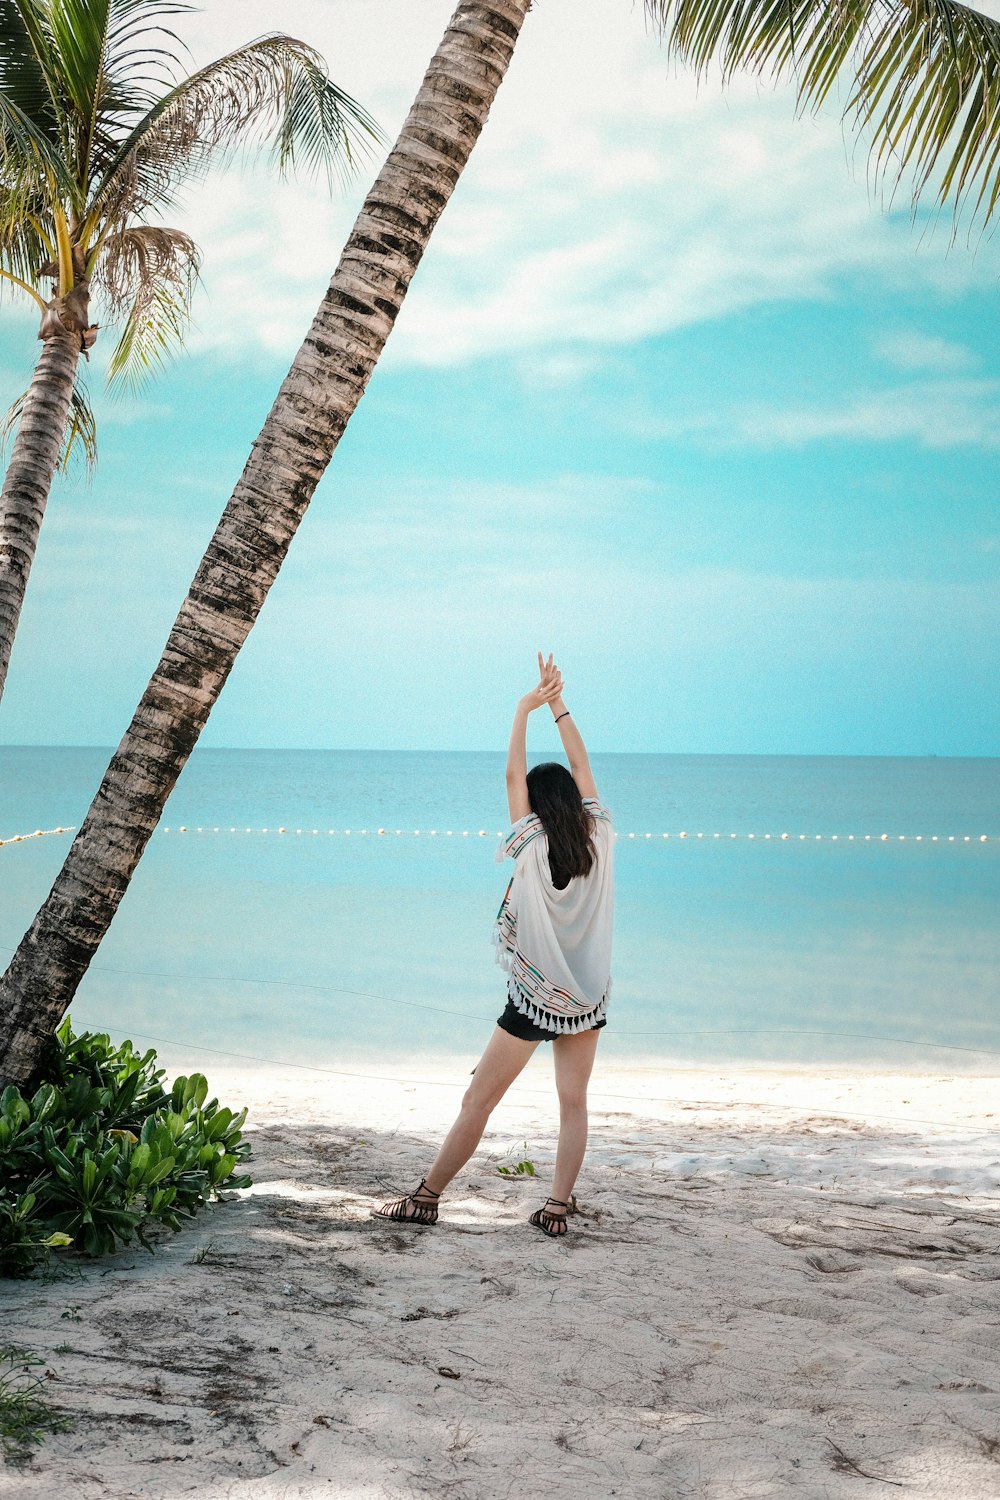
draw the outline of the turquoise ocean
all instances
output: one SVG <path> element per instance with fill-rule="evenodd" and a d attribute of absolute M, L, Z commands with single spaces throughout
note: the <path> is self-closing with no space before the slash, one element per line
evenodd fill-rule
<path fill-rule="evenodd" d="M 598 755 L 593 769 L 618 831 L 614 992 L 601 1053 L 622 1063 L 661 1058 L 691 1064 L 866 1065 L 944 1074 L 1000 1071 L 1000 760 Z M 332 1067 L 343 1061 L 477 1054 L 502 1007 L 505 987 L 488 939 L 511 867 L 496 863 L 497 835 L 506 828 L 502 754 L 197 750 L 184 773 L 72 1009 L 76 1024 L 231 1054 Z M 0 838 L 80 823 L 111 752 L 92 748 L 0 748 Z M 0 961 L 13 948 L 51 886 L 72 837 L 61 834 L 0 847 Z"/>

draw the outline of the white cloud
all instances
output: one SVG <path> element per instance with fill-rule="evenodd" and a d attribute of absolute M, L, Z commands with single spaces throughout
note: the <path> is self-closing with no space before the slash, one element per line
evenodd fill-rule
<path fill-rule="evenodd" d="M 1000 447 L 1000 380 L 955 379 L 916 381 L 903 385 L 854 393 L 824 405 L 778 408 L 751 403 L 673 418 L 639 414 L 629 417 L 626 428 L 635 435 L 652 439 L 686 438 L 713 448 L 753 446 L 765 448 L 796 447 L 813 442 L 839 438 L 878 443 L 908 441 L 932 450 L 965 446 Z"/>
<path fill-rule="evenodd" d="M 875 352 L 887 363 L 902 371 L 925 371 L 938 373 L 969 370 L 980 363 L 978 356 L 964 345 L 914 329 L 906 329 L 881 335 L 874 343 Z"/>
<path fill-rule="evenodd" d="M 584 380 L 591 375 L 608 369 L 607 357 L 593 350 L 567 348 L 550 352 L 542 351 L 525 364 L 523 374 L 524 384 L 529 388 L 546 388 L 570 386 Z"/>
<path fill-rule="evenodd" d="M 726 93 L 672 68 L 643 25 L 641 6 L 598 0 L 548 0 L 532 11 L 483 137 L 433 240 L 386 353 L 390 363 L 454 364 L 494 353 L 601 351 L 772 300 L 828 297 L 840 275 L 860 273 L 892 287 L 955 286 L 990 278 L 984 250 L 978 263 L 957 248 L 946 258 L 946 234 L 920 245 L 903 214 L 889 220 L 869 199 L 861 168 L 852 176 L 838 118 L 796 120 L 790 91 L 761 92 L 751 80 L 738 80 Z M 182 219 L 206 250 L 205 285 L 192 345 L 243 359 L 259 350 L 288 357 L 304 335 L 364 191 L 359 183 L 348 201 L 329 202 L 320 188 L 229 171 L 190 195 Z M 281 13 L 281 26 L 314 42 L 328 56 L 334 76 L 372 108 L 391 135 L 396 131 L 451 10 L 451 0 L 424 3 L 288 0 Z M 199 61 L 274 23 L 270 6 L 219 0 L 207 13 L 181 22 Z"/>

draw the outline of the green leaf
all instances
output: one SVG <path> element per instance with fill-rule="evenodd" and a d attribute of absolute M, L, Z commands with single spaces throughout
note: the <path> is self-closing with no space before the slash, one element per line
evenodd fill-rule
<path fill-rule="evenodd" d="M 132 1153 L 130 1160 L 130 1171 L 135 1176 L 140 1176 L 145 1172 L 151 1157 L 151 1149 L 148 1143 L 142 1142 Z"/>
<path fill-rule="evenodd" d="M 215 1141 L 226 1135 L 235 1117 L 234 1113 L 227 1109 L 220 1109 L 217 1113 L 205 1122 L 205 1133 L 209 1140 Z"/>
<path fill-rule="evenodd" d="M 11 1085 L 5 1088 L 0 1098 L 0 1110 L 6 1119 L 19 1123 L 27 1123 L 31 1117 L 31 1111 L 29 1106 L 15 1086 Z"/>
<path fill-rule="evenodd" d="M 162 1180 L 174 1170 L 175 1162 L 174 1157 L 166 1157 L 150 1169 L 145 1175 L 144 1182 L 150 1186 Z"/>
<path fill-rule="evenodd" d="M 31 1101 L 31 1109 L 33 1117 L 39 1123 L 43 1122 L 51 1116 L 56 1111 L 59 1101 L 59 1096 L 55 1087 L 50 1084 L 45 1084 L 37 1090 Z"/>
<path fill-rule="evenodd" d="M 214 1186 L 219 1186 L 230 1176 L 236 1164 L 236 1157 L 232 1154 L 225 1154 L 214 1162 L 211 1169 L 211 1181 Z"/>
<path fill-rule="evenodd" d="M 200 1109 L 204 1103 L 208 1093 L 208 1084 L 204 1075 L 197 1073 L 190 1076 L 185 1094 L 185 1102 L 193 1102 Z"/>

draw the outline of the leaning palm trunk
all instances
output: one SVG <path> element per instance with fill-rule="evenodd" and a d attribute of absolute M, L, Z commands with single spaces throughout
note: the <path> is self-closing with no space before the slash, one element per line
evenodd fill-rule
<path fill-rule="evenodd" d="M 319 311 L 280 391 L 193 581 L 158 666 L 51 891 L 0 982 L 0 1082 L 23 1083 L 32 1074 L 46 1040 L 60 1021 L 111 922 L 152 831 L 273 583 L 303 514 L 375 367 L 423 251 L 480 134 L 532 0 L 461 0 L 430 66 L 397 142 L 361 210 Z"/>
<path fill-rule="evenodd" d="M 47 501 L 63 446 L 83 337 L 76 327 L 65 327 L 56 309 L 50 306 L 42 322 L 43 348 L 26 397 L 0 499 L 0 695 L 2 699 L 15 635 Z"/>

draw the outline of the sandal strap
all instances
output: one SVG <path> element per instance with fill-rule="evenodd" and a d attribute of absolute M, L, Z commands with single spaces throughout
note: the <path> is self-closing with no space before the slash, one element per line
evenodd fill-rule
<path fill-rule="evenodd" d="M 411 1195 L 405 1202 L 413 1203 L 414 1213 L 410 1215 L 401 1215 L 406 1218 L 415 1219 L 419 1222 L 436 1222 L 437 1216 L 437 1208 L 435 1204 L 422 1203 Z"/>
<path fill-rule="evenodd" d="M 544 1207 L 535 1211 L 530 1217 L 530 1222 L 540 1228 L 545 1233 L 551 1237 L 560 1237 L 564 1233 L 567 1220 L 566 1214 L 553 1212 Z"/>
<path fill-rule="evenodd" d="M 436 1192 L 428 1187 L 426 1183 L 426 1179 L 422 1179 L 414 1195 L 409 1195 L 415 1198 L 417 1193 L 425 1192 L 435 1198 L 440 1198 L 440 1192 Z"/>
<path fill-rule="evenodd" d="M 391 1203 L 387 1212 L 383 1216 L 394 1221 L 415 1221 L 421 1223 L 436 1223 L 438 1210 L 436 1203 L 421 1202 L 414 1194 L 409 1194 Z M 407 1206 L 412 1204 L 413 1212 L 407 1212 Z"/>

